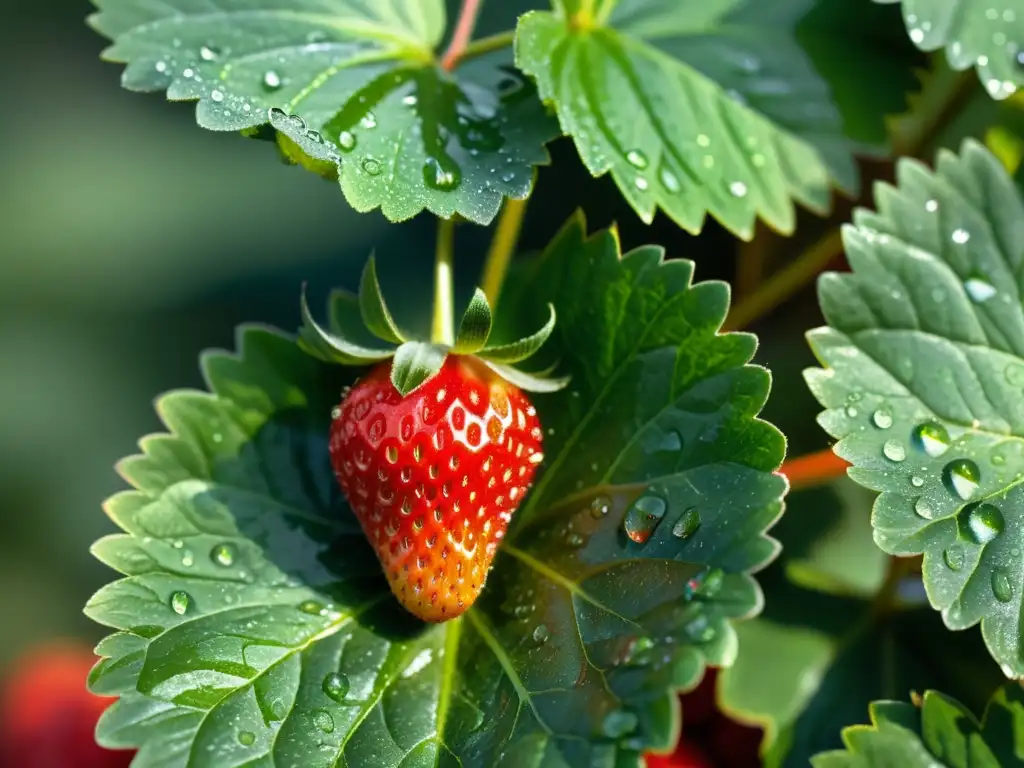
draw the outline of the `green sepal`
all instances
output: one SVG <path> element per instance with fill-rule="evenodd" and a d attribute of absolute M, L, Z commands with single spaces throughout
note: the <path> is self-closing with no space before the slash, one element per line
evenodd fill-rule
<path fill-rule="evenodd" d="M 447 346 L 424 342 L 404 342 L 394 353 L 394 360 L 391 371 L 391 383 L 404 398 L 439 372 L 450 350 Z"/>
<path fill-rule="evenodd" d="M 560 390 L 567 386 L 571 378 L 568 376 L 556 378 L 551 378 L 522 371 L 513 367 L 486 359 L 482 360 L 489 368 L 512 384 L 521 389 L 532 392 L 541 393 L 552 393 Z"/>
<path fill-rule="evenodd" d="M 457 335 L 455 346 L 453 351 L 459 354 L 472 354 L 477 352 L 485 346 L 490 335 L 492 324 L 492 312 L 485 294 L 481 289 L 477 288 L 462 318 Z"/>
<path fill-rule="evenodd" d="M 362 273 L 359 295 L 359 301 L 361 316 L 366 328 L 383 340 L 397 344 L 401 344 L 407 340 L 395 322 L 387 306 L 380 287 L 375 266 L 375 257 L 371 255 Z"/>
<path fill-rule="evenodd" d="M 350 365 L 363 365 L 384 360 L 396 353 L 394 347 L 372 348 L 359 345 L 340 336 L 329 332 L 315 322 L 309 308 L 304 284 L 301 296 L 301 313 L 303 324 L 299 331 L 299 346 L 305 351 L 315 357 L 326 362 Z"/>
<path fill-rule="evenodd" d="M 554 306 L 548 303 L 549 317 L 546 323 L 535 333 L 508 344 L 484 347 L 479 355 L 486 360 L 499 363 L 512 364 L 523 361 L 537 352 L 549 338 L 555 327 L 556 321 L 556 314 Z"/>

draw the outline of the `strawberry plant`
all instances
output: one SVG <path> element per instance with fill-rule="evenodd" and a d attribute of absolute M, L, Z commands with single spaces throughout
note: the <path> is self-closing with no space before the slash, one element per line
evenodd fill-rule
<path fill-rule="evenodd" d="M 346 205 L 396 221 L 436 216 L 436 247 L 403 255 L 409 265 L 433 258 L 433 286 L 411 285 L 390 307 L 372 256 L 358 286 L 339 286 L 322 308 L 295 295 L 297 334 L 249 324 L 238 329 L 236 349 L 201 356 L 207 391 L 173 390 L 156 403 L 167 432 L 146 437 L 118 469 L 131 486 L 104 507 L 122 532 L 96 542 L 94 555 L 122 575 L 88 601 L 87 615 L 113 631 L 97 646 L 90 690 L 114 699 L 96 727 L 103 748 L 133 750 L 136 768 L 219 766 L 599 766 L 680 765 L 951 766 L 1024 764 L 1024 499 L 1024 199 L 1021 190 L 1024 0 L 549 0 L 509 13 L 503 31 L 477 33 L 482 0 L 97 0 L 91 24 L 112 41 L 103 56 L 123 65 L 123 86 L 195 103 L 198 125 L 271 144 L 278 157 L 339 185 Z M 740 239 L 733 284 L 695 277 L 723 269 L 589 223 L 579 211 L 540 250 L 516 252 L 526 207 L 538 184 L 537 168 L 571 155 L 640 221 Z M 806 385 L 823 407 L 818 431 L 797 387 L 778 394 L 750 327 L 817 278 L 820 318 L 795 314 L 820 365 L 806 370 Z M 494 221 L 485 259 L 455 241 Z M 464 263 L 481 269 L 478 289 L 460 298 L 454 277 Z"/>

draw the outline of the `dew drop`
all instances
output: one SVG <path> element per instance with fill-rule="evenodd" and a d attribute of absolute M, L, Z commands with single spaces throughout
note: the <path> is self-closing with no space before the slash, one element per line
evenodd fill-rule
<path fill-rule="evenodd" d="M 872 421 L 877 428 L 882 429 L 887 429 L 893 425 L 893 418 L 891 412 L 886 409 L 879 409 L 874 412 L 872 416 Z"/>
<path fill-rule="evenodd" d="M 672 534 L 676 537 L 684 540 L 688 539 L 697 531 L 701 524 L 701 517 L 697 507 L 689 507 L 672 528 Z"/>
<path fill-rule="evenodd" d="M 549 630 L 546 625 L 540 624 L 533 630 L 532 637 L 535 643 L 539 645 L 546 643 L 550 636 Z"/>
<path fill-rule="evenodd" d="M 299 604 L 298 608 L 300 611 L 309 615 L 319 616 L 325 614 L 325 606 L 320 602 L 313 600 L 307 600 Z"/>
<path fill-rule="evenodd" d="M 915 475 L 910 478 L 911 485 L 916 488 L 922 487 L 924 483 L 924 479 L 920 477 Z"/>
<path fill-rule="evenodd" d="M 362 170 L 367 174 L 371 176 L 378 176 L 381 172 L 381 165 L 375 158 L 366 158 L 362 161 L 361 166 Z"/>
<path fill-rule="evenodd" d="M 377 125 L 376 117 L 372 111 L 366 113 L 360 120 L 360 126 L 366 129 L 374 129 Z"/>
<path fill-rule="evenodd" d="M 193 566 L 195 561 L 192 551 L 187 549 L 183 551 L 181 560 L 182 566 L 188 568 Z"/>
<path fill-rule="evenodd" d="M 928 520 L 934 519 L 934 511 L 929 502 L 923 498 L 918 498 L 914 505 L 914 510 L 917 515 L 922 518 Z"/>
<path fill-rule="evenodd" d="M 255 743 L 256 735 L 250 731 L 242 730 L 237 734 L 238 742 L 244 746 L 251 746 Z"/>
<path fill-rule="evenodd" d="M 335 722 L 331 714 L 327 711 L 323 709 L 318 709 L 313 712 L 312 716 L 313 722 L 317 729 L 325 733 L 332 733 L 335 729 Z"/>
<path fill-rule="evenodd" d="M 606 737 L 616 739 L 620 738 L 635 731 L 639 723 L 637 716 L 635 714 L 621 710 L 617 710 L 609 713 L 602 722 L 601 731 Z"/>
<path fill-rule="evenodd" d="M 972 277 L 964 282 L 964 288 L 971 300 L 976 303 L 982 303 L 992 298 L 997 292 L 996 288 L 989 282 L 979 277 Z"/>
<path fill-rule="evenodd" d="M 423 179 L 427 186 L 440 191 L 447 192 L 455 190 L 461 182 L 461 175 L 457 167 L 450 163 L 444 164 L 438 159 L 433 157 L 428 157 L 423 167 Z"/>
<path fill-rule="evenodd" d="M 845 409 L 845 413 L 848 418 L 856 418 L 858 414 L 857 408 L 852 405 L 848 405 Z"/>
<path fill-rule="evenodd" d="M 210 94 L 211 99 L 215 102 L 219 103 L 224 100 L 224 95 L 222 91 L 214 89 Z"/>
<path fill-rule="evenodd" d="M 1002 514 L 998 508 L 991 504 L 982 503 L 966 509 L 966 517 L 961 526 L 962 532 L 972 541 L 978 544 L 987 544 L 999 536 L 1004 530 L 1005 522 Z M 960 518 L 964 518 L 963 512 Z"/>
<path fill-rule="evenodd" d="M 214 61 L 219 57 L 220 51 L 214 47 L 205 45 L 200 48 L 200 57 L 205 61 Z"/>
<path fill-rule="evenodd" d="M 595 519 L 600 519 L 609 513 L 611 504 L 611 500 L 609 497 L 601 495 L 596 497 L 591 501 L 590 508 L 591 517 Z"/>
<path fill-rule="evenodd" d="M 970 239 L 970 235 L 964 228 L 957 228 L 952 234 L 952 239 L 955 244 L 966 244 Z"/>
<path fill-rule="evenodd" d="M 699 146 L 705 148 L 709 147 L 711 142 L 710 138 L 705 134 L 698 134 L 696 141 Z"/>
<path fill-rule="evenodd" d="M 647 156 L 640 150 L 635 149 L 627 151 L 626 158 L 629 163 L 636 168 L 641 170 L 647 168 L 649 162 Z"/>
<path fill-rule="evenodd" d="M 927 455 L 934 458 L 944 455 L 950 446 L 951 439 L 945 427 L 936 422 L 928 422 L 918 425 L 913 431 L 913 443 Z"/>
<path fill-rule="evenodd" d="M 323 693 L 331 699 L 340 703 L 346 698 L 350 688 L 350 683 L 348 677 L 340 672 L 331 672 L 325 676 L 321 686 Z"/>
<path fill-rule="evenodd" d="M 906 457 L 906 452 L 904 446 L 896 440 L 889 440 L 884 443 L 882 450 L 884 457 L 894 462 L 902 462 Z"/>
<path fill-rule="evenodd" d="M 937 212 L 939 205 L 938 200 L 931 199 L 925 202 L 925 208 L 927 212 L 932 213 Z"/>
<path fill-rule="evenodd" d="M 744 198 L 748 193 L 748 187 L 743 181 L 734 181 L 729 186 L 730 194 L 738 198 Z"/>
<path fill-rule="evenodd" d="M 667 507 L 665 500 L 659 496 L 651 494 L 645 494 L 636 500 L 626 513 L 623 523 L 626 534 L 632 541 L 642 544 L 647 542 L 665 514 Z"/>
<path fill-rule="evenodd" d="M 661 184 L 665 189 L 671 193 L 678 193 L 681 187 L 678 177 L 670 170 L 666 167 L 662 167 L 659 172 L 658 177 Z"/>
<path fill-rule="evenodd" d="M 641 191 L 646 191 L 649 187 L 649 182 L 645 177 L 641 176 L 637 176 L 634 181 L 636 188 Z"/>
<path fill-rule="evenodd" d="M 161 60 L 155 63 L 155 68 L 157 72 L 161 73 L 165 73 L 167 70 L 167 63 Z"/>
<path fill-rule="evenodd" d="M 954 543 L 947 548 L 942 555 L 945 563 L 950 570 L 957 571 L 963 567 L 964 563 L 964 552 L 962 547 L 958 544 Z"/>
<path fill-rule="evenodd" d="M 1002 567 L 998 567 L 993 570 L 991 579 L 992 589 L 993 593 L 997 600 L 1004 603 L 1010 602 L 1013 597 L 1013 587 L 1008 573 Z"/>
<path fill-rule="evenodd" d="M 263 88 L 269 91 L 275 91 L 281 88 L 283 83 L 281 76 L 274 70 L 269 70 L 264 73 L 262 80 Z"/>
<path fill-rule="evenodd" d="M 342 151 L 349 152 L 355 148 L 356 144 L 356 139 L 354 134 L 348 131 L 340 131 L 337 142 Z"/>
<path fill-rule="evenodd" d="M 402 103 L 407 106 L 411 107 L 416 105 L 418 100 L 416 95 L 410 94 L 402 98 Z"/>
<path fill-rule="evenodd" d="M 172 593 L 169 601 L 171 609 L 178 615 L 184 615 L 189 611 L 192 605 L 192 598 L 187 592 L 178 590 Z"/>
<path fill-rule="evenodd" d="M 970 499 L 978 488 L 980 481 L 980 471 L 976 463 L 968 459 L 957 459 L 947 464 L 943 471 L 943 478 L 948 488 L 964 501 Z"/>
<path fill-rule="evenodd" d="M 215 546 L 211 552 L 211 560 L 216 564 L 223 567 L 229 567 L 234 564 L 237 554 L 237 549 L 233 544 L 227 543 L 223 543 Z"/>

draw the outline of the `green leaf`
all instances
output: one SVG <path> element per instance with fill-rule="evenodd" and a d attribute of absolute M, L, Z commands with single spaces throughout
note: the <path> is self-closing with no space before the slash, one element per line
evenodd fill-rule
<path fill-rule="evenodd" d="M 379 284 L 375 264 L 375 258 L 371 255 L 362 274 L 359 294 L 360 314 L 365 327 L 378 337 L 389 342 L 400 344 L 406 340 L 391 315 L 388 309 Z"/>
<path fill-rule="evenodd" d="M 304 288 L 300 306 L 303 324 L 299 332 L 299 344 L 305 351 L 323 361 L 348 365 L 362 365 L 387 359 L 395 354 L 395 348 L 390 346 L 383 348 L 369 347 L 350 341 L 344 337 L 327 331 L 317 324 L 310 311 Z M 344 318 L 345 325 L 351 325 L 351 316 L 344 311 L 348 303 L 344 294 L 337 294 L 332 300 L 336 324 L 339 316 Z"/>
<path fill-rule="evenodd" d="M 1024 675 L 1024 650 L 1021 643 L 1024 499 L 1019 481 L 1024 475 L 1024 314 L 1020 294 L 1024 232 L 1024 205 L 1005 171 L 981 145 L 966 141 L 961 156 L 940 152 L 935 173 L 908 159 L 899 163 L 897 189 L 882 184 L 875 193 L 879 212 L 858 211 L 843 236 L 853 275 L 826 274 L 819 283 L 820 303 L 830 327 L 809 333 L 812 348 L 828 370 L 809 370 L 806 380 L 827 410 L 819 421 L 838 440 L 834 450 L 855 465 L 849 476 L 865 486 L 882 492 L 872 513 L 876 544 L 893 555 L 924 554 L 924 576 L 929 598 L 951 629 L 962 629 L 981 621 L 986 644 L 1008 676 Z"/>
<path fill-rule="evenodd" d="M 505 379 L 517 387 L 530 392 L 545 393 L 553 393 L 565 388 L 571 380 L 571 376 L 557 377 L 553 378 L 549 376 L 526 372 L 516 368 L 484 359 L 485 364 Z"/>
<path fill-rule="evenodd" d="M 457 213 L 480 224 L 492 220 L 504 197 L 525 198 L 531 190 L 534 165 L 548 162 L 544 144 L 558 133 L 530 87 L 513 71 L 509 51 L 499 51 L 463 63 L 452 73 L 441 71 L 432 54 L 446 27 L 442 0 L 390 0 L 380 3 L 361 0 L 303 0 L 277 5 L 260 0 L 223 0 L 215 7 L 189 0 L 96 0 L 100 11 L 90 19 L 98 31 L 116 42 L 103 53 L 106 59 L 127 64 L 122 80 L 126 88 L 141 91 L 165 90 L 172 100 L 198 100 L 197 122 L 211 130 L 251 130 L 267 123 L 272 109 L 274 127 L 290 140 L 282 143 L 287 155 L 323 175 L 336 175 L 347 200 L 359 212 L 380 207 L 389 220 L 405 220 L 425 209 L 446 219 Z M 312 159 L 308 162 L 296 156 L 296 146 Z"/>
<path fill-rule="evenodd" d="M 126 576 L 101 590 L 86 609 L 94 619 L 115 629 L 90 680 L 92 687 L 120 697 L 99 724 L 103 744 L 142 747 L 135 766 L 440 765 L 517 767 L 636 765 L 644 751 L 673 744 L 679 730 L 675 690 L 696 684 L 705 663 L 728 664 L 736 654 L 731 619 L 757 611 L 761 595 L 750 574 L 778 548 L 763 532 L 779 514 L 785 482 L 774 473 L 784 453 L 781 435 L 755 418 L 768 389 L 768 373 L 746 364 L 754 350 L 753 336 L 717 334 L 727 309 L 727 288 L 720 283 L 690 284 L 690 262 L 663 263 L 655 248 L 622 256 L 607 231 L 587 240 L 577 219 L 530 269 L 549 279 L 514 308 L 530 322 L 555 301 L 560 320 L 552 345 L 574 374 L 575 389 L 534 399 L 545 433 L 547 466 L 500 549 L 482 596 L 462 618 L 439 625 L 420 625 L 398 606 L 333 477 L 328 452 L 331 410 L 354 371 L 317 362 L 289 339 L 261 328 L 242 331 L 238 354 L 211 353 L 202 360 L 211 393 L 175 392 L 162 398 L 158 409 L 172 433 L 142 440 L 143 454 L 125 461 L 120 469 L 138 490 L 114 496 L 106 510 L 126 534 L 103 541 L 96 553 Z M 687 537 L 672 534 L 695 510 L 701 524 Z"/>
<path fill-rule="evenodd" d="M 456 338 L 455 351 L 462 354 L 471 354 L 477 352 L 484 347 L 490 334 L 492 322 L 491 308 L 483 291 L 477 288 L 462 318 Z"/>
<path fill-rule="evenodd" d="M 482 357 L 493 362 L 511 364 L 523 361 L 533 356 L 545 343 L 549 338 L 556 325 L 556 312 L 553 304 L 548 304 L 549 311 L 547 321 L 535 332 L 510 343 L 494 345 L 485 347 L 481 353 Z"/>
<path fill-rule="evenodd" d="M 996 99 L 1004 99 L 1014 94 L 1024 83 L 1024 4 L 1017 0 L 874 0 L 883 4 L 902 3 L 904 19 L 911 39 L 921 50 L 930 51 L 945 48 L 947 60 L 954 69 L 960 71 L 975 67 L 989 94 Z"/>
<path fill-rule="evenodd" d="M 750 238 L 757 215 L 780 231 L 791 232 L 795 223 L 793 199 L 822 214 L 829 209 L 831 181 L 850 191 L 858 185 L 851 144 L 843 135 L 843 118 L 833 103 L 828 87 L 797 42 L 796 28 L 814 5 L 813 0 L 622 0 L 599 3 L 592 18 L 581 12 L 582 5 L 557 2 L 558 13 L 532 12 L 520 18 L 516 41 L 516 63 L 537 81 L 541 98 L 555 105 L 563 131 L 573 137 L 585 165 L 595 176 L 610 172 L 629 203 L 647 223 L 659 207 L 687 231 L 698 232 L 708 211 L 739 236 Z M 821 27 L 818 49 L 831 39 L 848 46 L 843 30 Z M 806 33 L 814 40 L 817 28 Z"/>
<path fill-rule="evenodd" d="M 1024 692 L 1018 684 L 1007 684 L 996 692 L 986 707 L 980 723 L 968 709 L 954 699 L 933 690 L 924 692 L 920 706 L 890 701 L 874 702 L 870 708 L 871 725 L 847 727 L 842 733 L 847 750 L 817 755 L 812 762 L 814 768 L 929 768 L 938 764 L 952 768 L 996 768 L 1021 764 L 1024 760 Z"/>
<path fill-rule="evenodd" d="M 804 768 L 816 752 L 841 746 L 840 729 L 860 716 L 872 700 L 940 686 L 980 707 L 1003 678 L 988 658 L 979 632 L 951 633 L 944 631 L 940 617 L 924 605 L 920 579 L 906 578 L 892 597 L 896 601 L 885 611 L 875 602 L 887 566 L 872 543 L 870 529 L 854 524 L 859 518 L 867 522 L 870 505 L 849 492 L 847 480 L 833 486 L 794 493 L 787 497 L 787 513 L 773 532 L 784 545 L 783 556 L 761 578 L 767 604 L 763 616 L 737 625 L 739 651 L 736 664 L 718 677 L 719 705 L 734 718 L 760 725 L 765 728 L 764 761 L 767 768 Z M 795 563 L 815 562 L 815 579 L 809 581 L 807 569 L 794 570 Z"/>
<path fill-rule="evenodd" d="M 393 385 L 403 397 L 407 395 L 438 373 L 446 360 L 450 349 L 441 345 L 424 342 L 406 342 L 400 346 L 396 352 L 391 374 L 391 381 Z"/>

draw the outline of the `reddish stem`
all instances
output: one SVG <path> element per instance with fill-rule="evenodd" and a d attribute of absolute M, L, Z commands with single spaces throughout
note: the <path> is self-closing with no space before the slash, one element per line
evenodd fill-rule
<path fill-rule="evenodd" d="M 453 70 L 471 40 L 481 5 L 483 0 L 463 0 L 462 5 L 453 35 L 448 47 L 441 59 L 441 67 L 447 71 Z"/>
<path fill-rule="evenodd" d="M 831 449 L 827 449 L 815 453 L 794 458 L 786 461 L 781 468 L 780 472 L 788 478 L 792 490 L 802 490 L 826 484 L 832 480 L 845 474 L 847 469 L 850 465 L 847 461 L 835 455 Z"/>

